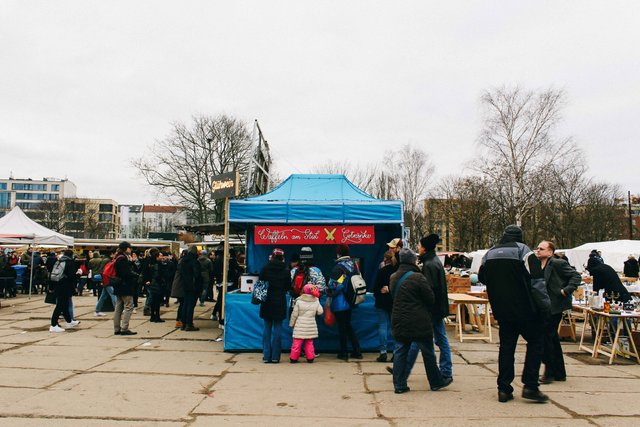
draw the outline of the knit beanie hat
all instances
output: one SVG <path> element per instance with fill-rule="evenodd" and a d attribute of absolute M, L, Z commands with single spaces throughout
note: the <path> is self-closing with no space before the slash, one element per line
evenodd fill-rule
<path fill-rule="evenodd" d="M 300 261 L 301 260 L 313 260 L 313 253 L 311 247 L 302 247 L 299 256 Z"/>
<path fill-rule="evenodd" d="M 314 296 L 314 297 L 319 298 L 320 294 L 319 290 L 318 290 L 317 286 L 314 285 L 310 283 L 307 284 L 303 286 L 303 293 L 306 294 Z"/>
<path fill-rule="evenodd" d="M 416 253 L 411 250 L 407 248 L 404 248 L 400 250 L 399 254 L 399 258 L 401 263 L 416 264 L 417 258 L 417 257 Z"/>
<path fill-rule="evenodd" d="M 421 246 L 427 251 L 435 250 L 435 248 L 440 239 L 439 235 L 434 233 L 422 238 L 420 241 Z"/>
<path fill-rule="evenodd" d="M 342 243 L 338 245 L 337 246 L 337 255 L 340 256 L 348 256 L 349 254 L 349 246 L 346 244 Z"/>
<path fill-rule="evenodd" d="M 501 243 L 519 242 L 522 243 L 523 241 L 523 234 L 522 230 L 519 226 L 515 225 L 510 225 L 505 228 L 504 233 L 501 240 Z"/>

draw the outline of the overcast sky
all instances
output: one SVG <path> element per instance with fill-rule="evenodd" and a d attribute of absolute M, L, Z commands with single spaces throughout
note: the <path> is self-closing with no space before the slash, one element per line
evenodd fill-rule
<path fill-rule="evenodd" d="M 122 204 L 159 202 L 129 165 L 130 159 L 142 155 L 147 147 L 167 134 L 173 121 L 189 121 L 192 114 L 229 114 L 251 123 L 257 118 L 272 149 L 279 175 L 310 172 L 315 164 L 340 160 L 359 162 L 378 161 L 384 151 L 410 142 L 429 153 L 439 176 L 454 173 L 473 158 L 481 123 L 479 98 L 483 90 L 496 86 L 518 84 L 527 89 L 561 88 L 566 91 L 568 103 L 558 136 L 571 136 L 586 153 L 592 175 L 621 185 L 622 189 L 640 193 L 637 170 L 640 132 L 640 1 L 395 1 L 385 2 L 363 1 L 8 1 L 0 3 L 0 176 L 20 178 L 66 177 L 76 183 L 79 196 L 112 198 Z"/>

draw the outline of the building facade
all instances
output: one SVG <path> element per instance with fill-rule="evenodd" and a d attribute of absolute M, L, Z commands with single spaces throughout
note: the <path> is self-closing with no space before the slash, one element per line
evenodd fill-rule
<path fill-rule="evenodd" d="M 36 212 L 40 211 L 40 207 L 43 202 L 49 203 L 71 197 L 76 197 L 76 187 L 74 183 L 66 179 L 48 178 L 44 178 L 41 180 L 7 178 L 9 179 L 0 179 L 0 216 L 2 216 L 16 206 L 18 206 L 28 215 L 33 219 L 37 216 Z"/>
<path fill-rule="evenodd" d="M 186 207 L 180 206 L 144 205 L 120 205 L 120 213 L 121 221 L 120 230 L 121 238 L 125 239 L 144 238 L 148 238 L 150 233 L 178 233 L 177 225 L 182 225 L 188 223 L 188 211 Z"/>
<path fill-rule="evenodd" d="M 120 222 L 118 206 L 117 202 L 111 199 L 77 198 L 65 198 L 63 207 L 64 227 L 64 233 L 77 238 L 94 239 L 115 239 L 119 238 Z"/>

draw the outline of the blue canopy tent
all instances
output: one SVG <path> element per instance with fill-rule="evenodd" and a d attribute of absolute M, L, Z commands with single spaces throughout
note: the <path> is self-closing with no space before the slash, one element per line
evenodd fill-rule
<path fill-rule="evenodd" d="M 350 244 L 351 256 L 358 259 L 364 276 L 371 291 L 378 267 L 387 248 L 386 243 L 403 235 L 403 202 L 376 199 L 358 188 L 343 175 L 303 174 L 294 174 L 269 193 L 249 198 L 229 201 L 229 220 L 231 224 L 242 225 L 247 228 L 247 272 L 257 273 L 267 264 L 269 255 L 275 247 L 281 247 L 285 252 L 286 262 L 304 246 L 312 246 L 315 264 L 328 276 L 336 259 L 335 244 L 311 245 L 307 243 L 298 245 L 286 244 L 257 244 L 253 231 L 256 226 L 301 225 L 372 226 L 374 231 L 374 244 Z M 225 350 L 257 350 L 261 348 L 262 323 L 257 316 L 257 307 L 250 305 L 250 298 L 231 294 L 226 301 L 225 338 Z M 366 350 L 377 346 L 377 327 L 372 297 L 368 296 L 367 301 L 358 308 L 362 322 L 362 348 Z M 318 346 L 319 350 L 335 350 L 337 345 L 335 333 L 321 325 Z M 290 338 L 290 331 L 286 324 L 283 335 Z M 290 346 L 290 341 L 285 338 L 284 347 Z"/>

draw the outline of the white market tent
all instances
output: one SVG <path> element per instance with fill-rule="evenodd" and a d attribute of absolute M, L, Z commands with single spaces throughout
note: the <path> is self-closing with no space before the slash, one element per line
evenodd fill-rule
<path fill-rule="evenodd" d="M 27 217 L 20 207 L 16 206 L 10 212 L 0 219 L 0 243 L 11 244 L 17 243 L 38 245 L 43 246 L 53 246 L 62 247 L 73 246 L 75 238 L 58 233 L 39 224 Z M 33 274 L 33 264 L 30 272 Z M 31 295 L 31 286 L 29 292 Z M 32 264 L 34 258 L 32 256 Z"/>
<path fill-rule="evenodd" d="M 470 253 L 469 255 L 472 259 L 472 263 L 470 268 L 469 271 L 473 273 L 478 273 L 480 267 L 482 262 L 482 259 L 486 253 L 490 249 L 480 249 L 482 250 L 477 250 Z"/>
<path fill-rule="evenodd" d="M 640 240 L 618 240 L 613 241 L 586 243 L 572 249 L 563 250 L 569 261 L 570 265 L 574 266 L 578 272 L 584 272 L 589 257 L 589 253 L 594 249 L 601 252 L 604 262 L 618 272 L 623 272 L 624 263 L 628 258 L 629 255 L 633 254 L 637 258 L 640 253 Z"/>
<path fill-rule="evenodd" d="M 75 238 L 58 233 L 43 226 L 30 219 L 17 205 L 10 212 L 0 219 L 0 243 L 23 243 L 39 245 L 53 245 L 61 247 L 66 246 L 73 246 Z"/>

